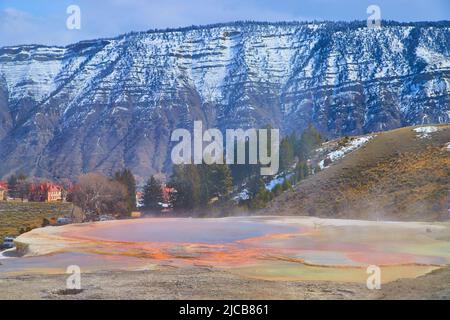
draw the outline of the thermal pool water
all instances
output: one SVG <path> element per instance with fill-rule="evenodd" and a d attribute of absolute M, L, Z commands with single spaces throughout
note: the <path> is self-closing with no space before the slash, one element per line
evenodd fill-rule
<path fill-rule="evenodd" d="M 387 222 L 323 219 L 308 217 L 229 217 L 203 219 L 185 218 L 154 218 L 103 222 L 36 229 L 19 237 L 17 243 L 19 251 L 25 255 L 19 258 L 1 259 L 0 274 L 64 273 L 69 265 L 79 265 L 83 272 L 119 270 L 155 270 L 168 267 L 206 267 L 215 268 L 246 277 L 271 280 L 315 280 L 365 283 L 368 276 L 366 270 L 368 266 L 375 265 L 381 268 L 382 284 L 401 278 L 410 278 L 420 276 L 450 263 L 450 223 Z"/>

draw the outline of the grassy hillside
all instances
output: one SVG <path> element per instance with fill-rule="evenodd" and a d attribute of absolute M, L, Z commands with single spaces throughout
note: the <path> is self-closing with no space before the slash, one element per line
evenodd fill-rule
<path fill-rule="evenodd" d="M 450 220 L 449 204 L 450 176 L 450 151 L 447 146 L 450 139 L 450 125 L 441 125 L 438 132 L 429 133 L 427 137 L 421 137 L 413 129 L 418 127 L 409 127 L 381 133 L 361 148 L 349 154 L 326 169 L 295 186 L 292 191 L 287 191 L 270 203 L 266 213 L 292 215 L 308 215 L 325 217 L 403 220 Z"/>
<path fill-rule="evenodd" d="M 50 219 L 70 214 L 71 210 L 71 204 L 65 203 L 33 203 L 11 202 L 0 202 L 0 240 L 3 240 L 3 237 L 10 235 L 15 236 L 19 235 L 20 229 L 23 229 L 40 227 L 44 218 Z"/>

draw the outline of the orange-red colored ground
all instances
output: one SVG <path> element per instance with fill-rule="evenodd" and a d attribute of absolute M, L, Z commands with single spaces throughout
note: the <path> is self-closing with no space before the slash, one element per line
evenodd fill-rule
<path fill-rule="evenodd" d="M 448 224 L 375 222 L 348 220 L 337 220 L 300 217 L 232 217 L 209 219 L 170 218 L 156 218 L 106 222 L 37 229 L 18 238 L 19 248 L 26 253 L 26 257 L 6 261 L 0 272 L 48 272 L 65 271 L 65 266 L 73 264 L 79 265 L 86 271 L 121 269 L 132 270 L 152 268 L 162 265 L 170 265 L 176 267 L 206 265 L 248 277 L 275 280 L 319 280 L 361 282 L 367 278 L 366 269 L 368 265 L 378 265 L 382 270 L 382 280 L 387 282 L 400 278 L 415 277 L 449 264 L 450 258 L 450 229 Z"/>

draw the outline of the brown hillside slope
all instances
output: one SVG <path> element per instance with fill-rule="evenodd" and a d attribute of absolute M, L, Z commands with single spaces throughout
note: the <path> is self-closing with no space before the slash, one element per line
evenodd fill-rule
<path fill-rule="evenodd" d="M 271 214 L 296 215 L 308 215 L 324 217 L 366 219 L 404 220 L 429 221 L 450 219 L 449 205 L 450 179 L 450 151 L 447 146 L 450 139 L 450 125 L 441 125 L 438 132 L 428 134 L 428 138 L 419 138 L 413 127 L 409 127 L 380 133 L 366 145 L 350 154 L 321 172 L 295 186 L 293 190 L 285 192 L 270 203 L 264 213 Z"/>

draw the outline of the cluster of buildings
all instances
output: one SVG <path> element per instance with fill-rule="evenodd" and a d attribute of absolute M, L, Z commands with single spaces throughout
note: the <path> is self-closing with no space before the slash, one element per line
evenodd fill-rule
<path fill-rule="evenodd" d="M 26 194 L 25 197 L 21 196 L 22 197 L 17 196 L 17 190 L 11 190 L 7 182 L 0 181 L 0 201 L 14 200 L 15 198 L 33 202 L 56 202 L 65 200 L 65 193 L 63 187 L 52 182 L 31 183 L 27 185 L 28 191 L 24 193 Z M 163 185 L 162 185 L 162 200 L 159 204 L 162 210 L 169 210 L 171 207 L 171 194 L 177 191 L 173 188 Z M 139 191 L 136 194 L 136 201 L 137 207 L 143 207 L 143 193 Z"/>
<path fill-rule="evenodd" d="M 31 183 L 29 186 L 29 191 L 26 195 L 26 200 L 36 202 L 55 202 L 63 200 L 63 188 L 55 183 L 49 182 L 43 182 L 39 183 Z M 8 184 L 0 181 L 0 201 L 5 201 L 10 199 L 14 199 L 13 195 L 15 190 L 10 190 Z"/>
<path fill-rule="evenodd" d="M 177 191 L 173 188 L 163 184 L 161 187 L 162 193 L 162 202 L 158 202 L 163 212 L 168 211 L 169 211 L 172 206 L 171 201 L 171 195 Z M 140 191 L 136 191 L 136 206 L 139 208 L 144 207 L 143 201 L 144 193 Z"/>

